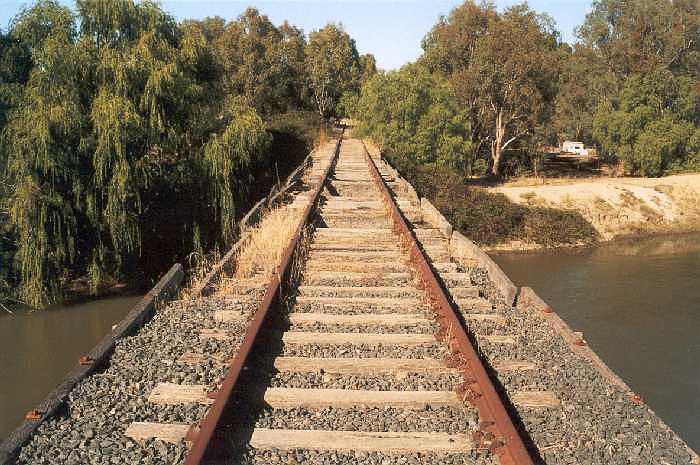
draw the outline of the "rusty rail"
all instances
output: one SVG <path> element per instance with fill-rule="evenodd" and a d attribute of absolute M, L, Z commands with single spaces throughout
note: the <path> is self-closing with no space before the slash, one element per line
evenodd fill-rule
<path fill-rule="evenodd" d="M 231 361 L 226 375 L 219 391 L 210 394 L 214 401 L 204 418 L 190 429 L 187 439 L 194 442 L 184 463 L 186 465 L 199 465 L 203 460 L 227 404 L 241 374 L 261 328 L 273 306 L 281 301 L 282 288 L 290 271 L 294 253 L 301 239 L 311 213 L 315 208 L 328 177 L 337 159 L 342 141 L 342 134 L 329 163 L 312 195 L 311 200 L 304 210 L 303 215 L 292 239 L 281 258 L 280 262 L 267 287 L 262 301 L 255 313 L 246 331 L 242 344 L 238 349 L 235 357 Z"/>
<path fill-rule="evenodd" d="M 474 439 L 480 445 L 487 447 L 498 456 L 502 465 L 535 465 L 526 447 L 506 409 L 445 291 L 427 260 L 407 222 L 395 202 L 374 161 L 365 147 L 365 157 L 372 176 L 383 196 L 393 222 L 393 229 L 403 240 L 408 247 L 410 258 L 417 270 L 421 286 L 428 294 L 441 326 L 440 336 L 453 351 L 448 364 L 459 368 L 463 371 L 465 382 L 460 393 L 462 398 L 471 402 L 477 409 L 481 419 L 479 430 L 475 432 Z"/>

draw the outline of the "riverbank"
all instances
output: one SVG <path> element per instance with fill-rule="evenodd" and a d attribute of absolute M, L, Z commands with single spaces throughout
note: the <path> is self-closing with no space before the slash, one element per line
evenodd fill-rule
<path fill-rule="evenodd" d="M 700 173 L 656 178 L 598 178 L 586 180 L 553 180 L 546 183 L 523 185 L 522 180 L 488 189 L 492 193 L 503 194 L 512 202 L 523 206 L 558 209 L 576 212 L 593 226 L 602 241 L 631 236 L 643 236 L 670 233 L 700 231 Z M 543 248 L 543 245 L 520 240 L 509 240 L 486 248 L 490 250 L 531 250 Z M 575 242 L 566 246 L 583 245 Z"/>

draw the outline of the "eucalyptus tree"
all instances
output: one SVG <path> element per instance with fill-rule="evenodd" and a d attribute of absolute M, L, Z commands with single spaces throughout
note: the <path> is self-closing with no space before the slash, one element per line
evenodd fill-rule
<path fill-rule="evenodd" d="M 594 138 L 605 155 L 623 162 L 627 172 L 634 175 L 655 176 L 668 172 L 700 169 L 700 120 L 699 93 L 697 83 L 700 78 L 700 11 L 697 0 L 681 0 L 670 2 L 657 2 L 649 0 L 596 0 L 582 27 L 577 32 L 584 48 L 604 66 L 592 71 L 593 75 L 611 76 L 614 92 L 607 92 L 601 97 L 595 85 L 585 85 L 585 93 L 599 96 L 593 105 L 590 101 L 587 108 L 593 116 L 592 129 Z M 594 79 L 592 84 L 599 83 L 599 79 Z"/>
<path fill-rule="evenodd" d="M 583 43 L 598 52 L 610 70 L 623 77 L 636 73 L 649 73 L 660 68 L 667 68 L 677 75 L 682 74 L 692 75 L 696 79 L 700 78 L 700 8 L 697 0 L 658 1 L 654 0 L 595 0 L 592 5 L 592 11 L 587 15 L 584 23 L 577 32 Z"/>
<path fill-rule="evenodd" d="M 560 141 L 567 140 L 576 140 L 590 144 L 594 142 L 592 133 L 593 129 L 593 116 L 597 107 L 601 102 L 614 96 L 619 90 L 619 80 L 616 74 L 612 72 L 598 54 L 591 48 L 581 44 L 575 44 L 573 49 L 564 43 L 561 49 L 560 66 L 561 70 L 558 83 L 559 88 L 556 100 L 556 112 L 553 124 Z"/>
<path fill-rule="evenodd" d="M 275 26 L 266 15 L 261 15 L 257 9 L 250 7 L 237 20 L 227 24 L 215 41 L 216 50 L 225 71 L 225 81 L 228 93 L 244 95 L 259 112 L 266 114 L 297 107 L 304 83 L 303 74 L 304 52 L 305 40 L 302 31 L 286 22 L 279 27 Z"/>
<path fill-rule="evenodd" d="M 376 59 L 373 54 L 368 53 L 366 54 L 360 55 L 359 60 L 360 73 L 359 82 L 359 87 L 360 87 L 377 73 L 377 68 Z"/>
<path fill-rule="evenodd" d="M 685 76 L 674 77 L 668 69 L 663 69 L 647 74 L 633 74 L 626 81 L 620 94 L 614 98 L 603 102 L 596 111 L 593 123 L 594 135 L 605 152 L 620 158 L 629 174 L 647 176 L 658 176 L 668 171 L 674 172 L 700 169 L 700 91 L 692 78 Z"/>
<path fill-rule="evenodd" d="M 362 72 L 359 54 L 354 40 L 340 26 L 330 23 L 323 28 L 311 32 L 305 50 L 306 68 L 308 75 L 309 85 L 312 90 L 317 110 L 322 117 L 327 118 L 334 114 L 336 106 L 345 92 L 350 91 L 359 91 L 361 74 Z"/>
<path fill-rule="evenodd" d="M 354 108 L 353 116 L 357 123 L 357 132 L 372 138 L 383 148 L 402 158 L 406 164 L 434 164 L 459 170 L 464 173 L 471 171 L 473 160 L 473 148 L 469 136 L 469 116 L 459 109 L 452 90 L 446 80 L 430 73 L 418 65 L 407 65 L 399 71 L 377 74 L 366 83 Z"/>
<path fill-rule="evenodd" d="M 559 44 L 558 35 L 549 16 L 535 13 L 525 5 L 516 5 L 499 14 L 492 3 L 478 4 L 468 0 L 436 25 L 423 42 L 424 54 L 421 61 L 432 70 L 448 77 L 461 104 L 471 115 L 471 137 L 477 148 L 489 147 L 492 174 L 499 177 L 505 151 L 512 149 L 522 142 L 532 143 L 544 137 L 541 130 L 548 124 L 554 109 L 558 68 L 556 53 Z"/>

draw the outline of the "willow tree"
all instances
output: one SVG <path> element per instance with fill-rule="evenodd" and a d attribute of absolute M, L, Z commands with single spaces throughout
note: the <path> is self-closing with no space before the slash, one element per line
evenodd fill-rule
<path fill-rule="evenodd" d="M 13 113 L 7 127 L 7 169 L 15 185 L 10 199 L 9 218 L 17 236 L 18 248 L 15 255 L 15 262 L 20 275 L 20 297 L 32 304 L 45 303 L 45 296 L 58 294 L 66 266 L 75 260 L 78 229 L 76 206 L 80 203 L 85 183 L 83 172 L 86 160 L 83 142 L 87 124 L 79 77 L 82 73 L 81 57 L 75 46 L 75 32 L 72 13 L 55 2 L 43 1 L 31 8 L 22 11 L 16 19 L 11 32 L 30 47 L 34 66 L 24 91 L 23 101 Z"/>
<path fill-rule="evenodd" d="M 270 137 L 260 116 L 239 98 L 231 98 L 227 103 L 224 115 L 228 123 L 222 133 L 212 135 L 205 148 L 204 157 L 209 172 L 215 181 L 212 185 L 218 208 L 217 212 L 221 222 L 224 239 L 229 240 L 235 231 L 236 205 L 235 199 L 241 195 L 248 180 L 240 175 L 247 173 L 247 167 L 266 150 L 270 141 Z"/>
<path fill-rule="evenodd" d="M 180 27 L 153 2 L 124 0 L 77 0 L 77 16 L 54 1 L 43 0 L 19 14 L 10 33 L 25 43 L 34 65 L 19 104 L 13 111 L 7 127 L 7 172 L 14 184 L 9 201 L 9 222 L 19 245 L 14 259 L 19 275 L 19 297 L 37 307 L 59 297 L 67 282 L 79 276 L 88 276 L 94 291 L 107 276 L 120 274 L 126 260 L 132 260 L 141 253 L 145 211 L 152 215 L 166 200 L 152 186 L 202 191 L 197 197 L 200 207 L 212 201 L 222 221 L 221 229 L 228 233 L 243 182 L 248 179 L 248 163 L 259 156 L 268 141 L 263 122 L 253 110 L 241 104 L 233 108 L 224 104 L 220 67 L 216 64 L 211 44 L 202 30 L 195 27 Z M 206 196 L 208 183 L 214 192 Z"/>
<path fill-rule="evenodd" d="M 14 253 L 14 239 L 9 222 L 9 200 L 13 186 L 7 172 L 7 147 L 4 129 L 14 108 L 21 104 L 25 86 L 32 66 L 31 57 L 28 45 L 14 35 L 0 30 L 0 306 L 5 298 L 9 298 L 13 282 L 12 264 Z"/>

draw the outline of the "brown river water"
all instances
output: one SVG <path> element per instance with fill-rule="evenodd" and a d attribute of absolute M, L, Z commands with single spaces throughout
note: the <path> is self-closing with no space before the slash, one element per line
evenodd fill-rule
<path fill-rule="evenodd" d="M 494 257 L 516 284 L 532 286 L 575 330 L 582 331 L 591 346 L 654 410 L 696 450 L 700 450 L 700 343 L 700 233 L 611 243 L 593 249 L 563 250 L 522 254 L 502 254 Z M 0 313 L 0 440 L 22 421 L 23 416 L 60 382 L 79 357 L 91 348 L 124 316 L 140 297 L 128 297 L 104 300 L 28 314 L 9 315 Z"/>
<path fill-rule="evenodd" d="M 119 297 L 70 306 L 59 306 L 31 313 L 18 311 L 11 315 L 0 308 L 0 442 L 22 421 L 27 411 L 35 407 L 65 376 L 77 363 L 79 357 L 88 351 L 121 320 L 141 297 Z"/>
<path fill-rule="evenodd" d="M 700 326 L 700 233 L 619 241 L 591 249 L 492 255 L 517 286 L 530 285 L 576 331 L 583 331 L 585 339 L 601 358 L 672 428 L 696 451 L 700 450 Z"/>

